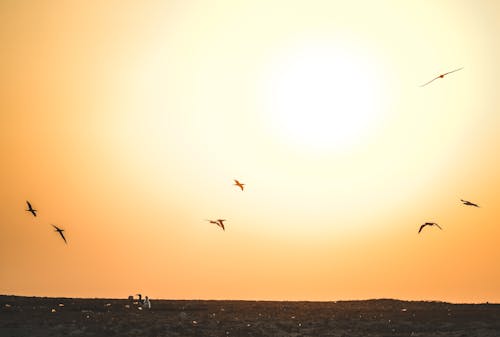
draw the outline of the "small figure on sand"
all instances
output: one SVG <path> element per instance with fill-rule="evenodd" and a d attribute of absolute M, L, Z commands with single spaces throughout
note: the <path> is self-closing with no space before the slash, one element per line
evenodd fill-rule
<path fill-rule="evenodd" d="M 135 294 L 139 297 L 138 298 L 137 302 L 132 303 L 135 304 L 139 305 L 140 308 L 149 309 L 151 308 L 151 304 L 148 296 L 145 296 L 144 300 L 142 297 L 142 294 L 138 293 L 140 294 Z"/>

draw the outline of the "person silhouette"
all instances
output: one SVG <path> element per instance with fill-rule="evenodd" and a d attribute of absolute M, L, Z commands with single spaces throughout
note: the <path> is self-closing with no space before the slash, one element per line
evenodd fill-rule
<path fill-rule="evenodd" d="M 151 309 L 151 304 L 149 299 L 148 296 L 145 296 L 145 298 L 143 304 L 143 308 L 147 309 Z"/>

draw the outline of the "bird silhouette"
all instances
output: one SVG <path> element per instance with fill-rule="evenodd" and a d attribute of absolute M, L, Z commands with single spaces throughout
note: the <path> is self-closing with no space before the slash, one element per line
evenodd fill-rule
<path fill-rule="evenodd" d="M 422 224 L 419 229 L 418 233 L 420 233 L 424 227 L 429 226 L 436 226 L 440 229 L 442 230 L 442 228 L 436 223 L 431 222 L 427 222 L 423 224 Z"/>
<path fill-rule="evenodd" d="M 428 82 L 420 86 L 421 87 L 423 87 L 429 84 L 437 79 L 442 78 L 447 75 L 460 70 L 464 68 L 462 67 L 457 69 L 456 69 L 449 72 L 447 72 L 438 76 L 434 78 Z"/>
<path fill-rule="evenodd" d="M 242 183 L 235 179 L 234 180 L 235 184 L 233 185 L 240 187 L 243 192 L 244 189 L 244 185 L 246 185 Z"/>
<path fill-rule="evenodd" d="M 36 215 L 37 210 L 32 208 L 32 206 L 30 202 L 28 201 L 26 201 L 28 208 L 27 210 L 26 208 L 26 211 L 32 213 L 35 218 L 37 214 Z"/>
<path fill-rule="evenodd" d="M 213 224 L 215 224 L 220 227 L 225 231 L 225 227 L 223 221 L 227 221 L 224 219 L 216 219 L 218 220 L 213 221 L 215 220 L 206 220 L 209 222 Z"/>
<path fill-rule="evenodd" d="M 52 225 L 55 229 L 56 232 L 58 232 L 66 244 L 67 244 L 66 238 L 65 237 L 63 233 L 64 231 L 65 230 L 61 229 L 58 227 L 54 225 Z"/>
<path fill-rule="evenodd" d="M 476 207 L 480 207 L 480 206 L 476 204 L 466 200 L 460 199 L 464 205 Z"/>

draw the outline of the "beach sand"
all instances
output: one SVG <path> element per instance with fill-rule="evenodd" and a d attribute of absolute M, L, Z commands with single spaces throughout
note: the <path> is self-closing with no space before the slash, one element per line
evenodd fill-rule
<path fill-rule="evenodd" d="M 149 336 L 153 337 L 168 336 L 296 336 L 364 337 L 379 336 L 413 336 L 500 337 L 500 304 L 452 304 L 441 302 L 410 302 L 394 300 L 343 301 L 335 302 L 283 302 L 261 301 L 151 300 L 152 310 L 146 310 L 126 299 L 84 299 L 0 296 L 0 336 Z"/>

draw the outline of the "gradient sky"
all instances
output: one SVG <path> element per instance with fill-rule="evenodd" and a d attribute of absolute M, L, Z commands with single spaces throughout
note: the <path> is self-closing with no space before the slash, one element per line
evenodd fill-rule
<path fill-rule="evenodd" d="M 29 1 L 5 0 L 0 6 L 0 293 L 44 296 L 123 297 L 140 292 L 153 298 L 220 299 L 327 300 L 381 298 L 441 300 L 459 302 L 500 302 L 500 96 L 498 92 L 500 49 L 500 1 L 81 1 Z M 418 87 L 439 74 L 461 67 L 465 68 L 425 87 Z M 419 225 L 427 221 L 438 222 L 444 229 L 428 228 L 417 235 Z M 36 219 L 23 210 L 27 199 L 40 211 Z M 67 247 L 53 230 L 51 223 L 66 229 Z M 204 219 L 227 218 L 225 232 Z M 460 197 L 481 204 L 481 209 L 462 206 Z M 235 178 L 247 184 L 244 193 L 232 185 Z"/>

